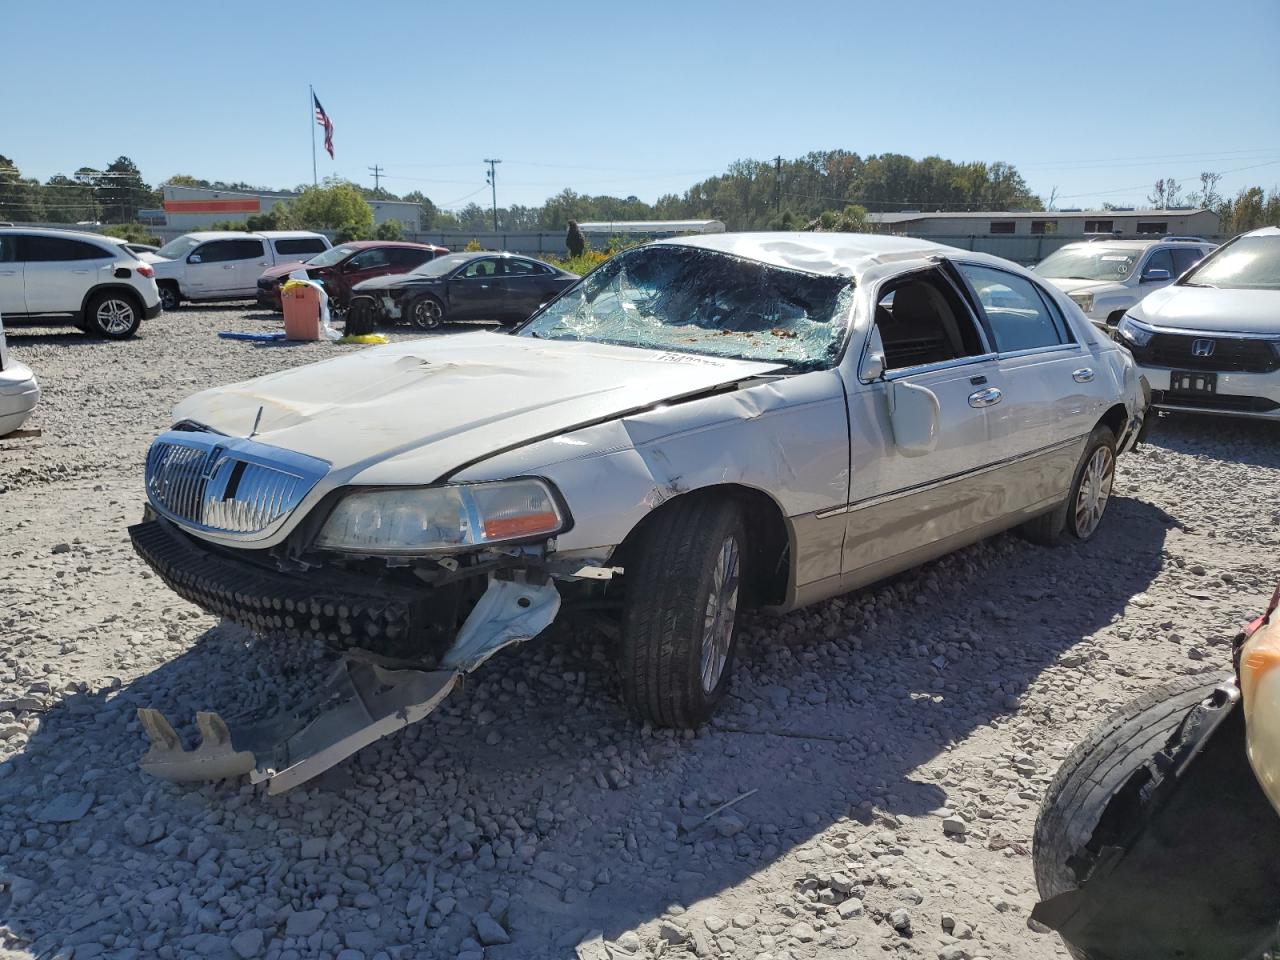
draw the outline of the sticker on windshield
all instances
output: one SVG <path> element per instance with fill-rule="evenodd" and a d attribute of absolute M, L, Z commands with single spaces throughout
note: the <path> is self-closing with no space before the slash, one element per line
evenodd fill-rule
<path fill-rule="evenodd" d="M 1122 255 L 1102 255 L 1099 260 L 1114 262 L 1128 262 L 1129 257 Z"/>

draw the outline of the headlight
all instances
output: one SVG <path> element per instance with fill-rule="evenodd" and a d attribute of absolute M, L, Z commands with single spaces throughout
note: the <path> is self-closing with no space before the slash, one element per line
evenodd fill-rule
<path fill-rule="evenodd" d="M 342 498 L 324 525 L 316 542 L 318 547 L 361 554 L 396 554 L 438 551 L 554 535 L 566 528 L 566 515 L 547 483 L 532 478 L 499 482 L 406 489 L 384 489 L 350 493 Z"/>
<path fill-rule="evenodd" d="M 1276 809 L 1280 812 L 1280 613 L 1271 612 L 1272 623 L 1256 627 L 1240 651 L 1239 678 L 1245 711 L 1248 755 L 1260 783 Z"/>
<path fill-rule="evenodd" d="M 1125 313 L 1117 328 L 1117 332 L 1122 338 L 1136 346 L 1142 347 L 1147 345 L 1154 335 L 1154 331 L 1139 324 L 1129 315 Z"/>
<path fill-rule="evenodd" d="M 1094 295 L 1091 293 L 1069 293 L 1068 295 L 1086 314 L 1092 311 L 1094 306 Z"/>

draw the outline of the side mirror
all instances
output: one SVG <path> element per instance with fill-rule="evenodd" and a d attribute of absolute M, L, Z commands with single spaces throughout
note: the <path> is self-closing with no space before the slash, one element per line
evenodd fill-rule
<path fill-rule="evenodd" d="M 888 392 L 888 400 L 895 443 L 902 454 L 909 457 L 922 456 L 932 451 L 936 446 L 939 431 L 940 409 L 938 398 L 932 391 L 922 386 L 901 381 L 892 383 Z"/>
<path fill-rule="evenodd" d="M 879 380 L 884 374 L 886 367 L 886 357 L 880 332 L 878 328 L 873 328 L 871 334 L 867 350 L 859 374 L 859 378 L 864 381 L 872 381 Z"/>
<path fill-rule="evenodd" d="M 202 257 L 198 254 L 193 254 L 188 257 L 187 263 L 199 264 L 203 262 Z"/>
<path fill-rule="evenodd" d="M 1171 279 L 1171 274 L 1169 270 L 1162 268 L 1152 268 L 1145 271 L 1141 278 L 1141 283 L 1166 282 Z"/>

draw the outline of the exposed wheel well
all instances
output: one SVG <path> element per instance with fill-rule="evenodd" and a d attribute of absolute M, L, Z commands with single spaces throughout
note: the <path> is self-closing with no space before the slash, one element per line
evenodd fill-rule
<path fill-rule="evenodd" d="M 749 562 L 745 577 L 748 587 L 746 601 L 753 606 L 782 604 L 786 599 L 791 567 L 791 541 L 788 524 L 780 507 L 770 496 L 757 489 L 735 484 L 724 484 L 700 488 L 667 501 L 650 512 L 633 528 L 614 554 L 614 561 L 625 567 L 627 551 L 656 517 L 678 500 L 688 497 L 712 497 L 732 500 L 740 506 L 746 529 Z"/>
<path fill-rule="evenodd" d="M 1129 419 L 1128 411 L 1123 404 L 1116 404 L 1107 411 L 1099 420 L 1099 425 L 1107 426 L 1111 430 L 1117 441 L 1121 439 Z"/>
<path fill-rule="evenodd" d="M 82 320 L 88 322 L 88 305 L 96 297 L 105 293 L 110 293 L 129 300 L 140 314 L 145 312 L 145 305 L 135 289 L 126 285 L 116 284 L 109 284 L 96 287 L 90 290 L 83 299 L 79 315 Z"/>
<path fill-rule="evenodd" d="M 1111 327 L 1117 326 L 1126 312 L 1126 309 L 1122 309 L 1111 312 L 1107 317 L 1106 320 L 1107 325 Z"/>

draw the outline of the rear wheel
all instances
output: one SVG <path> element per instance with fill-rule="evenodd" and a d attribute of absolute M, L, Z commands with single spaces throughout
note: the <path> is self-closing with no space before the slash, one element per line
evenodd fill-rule
<path fill-rule="evenodd" d="M 124 339 L 134 336 L 141 322 L 142 313 L 136 300 L 128 295 L 115 291 L 108 291 L 96 295 L 90 299 L 85 312 L 85 318 L 91 332 L 109 339 Z"/>
<path fill-rule="evenodd" d="M 434 296 L 424 295 L 411 303 L 407 311 L 407 315 L 410 322 L 420 329 L 426 330 L 437 329 L 444 321 L 444 307 Z"/>
<path fill-rule="evenodd" d="M 696 727 L 709 719 L 728 690 L 736 647 L 736 630 L 741 598 L 742 568 L 747 546 L 741 511 L 735 503 L 697 495 L 677 500 L 653 518 L 626 552 L 620 660 L 620 674 L 626 702 L 639 717 L 657 727 Z"/>
<path fill-rule="evenodd" d="M 1107 426 L 1097 426 L 1090 436 L 1076 469 L 1067 499 L 1054 510 L 1021 525 L 1017 530 L 1021 535 L 1032 542 L 1047 546 L 1055 545 L 1068 537 L 1082 541 L 1090 539 L 1097 531 L 1110 499 L 1114 478 L 1116 459 L 1116 443 L 1114 434 Z"/>

